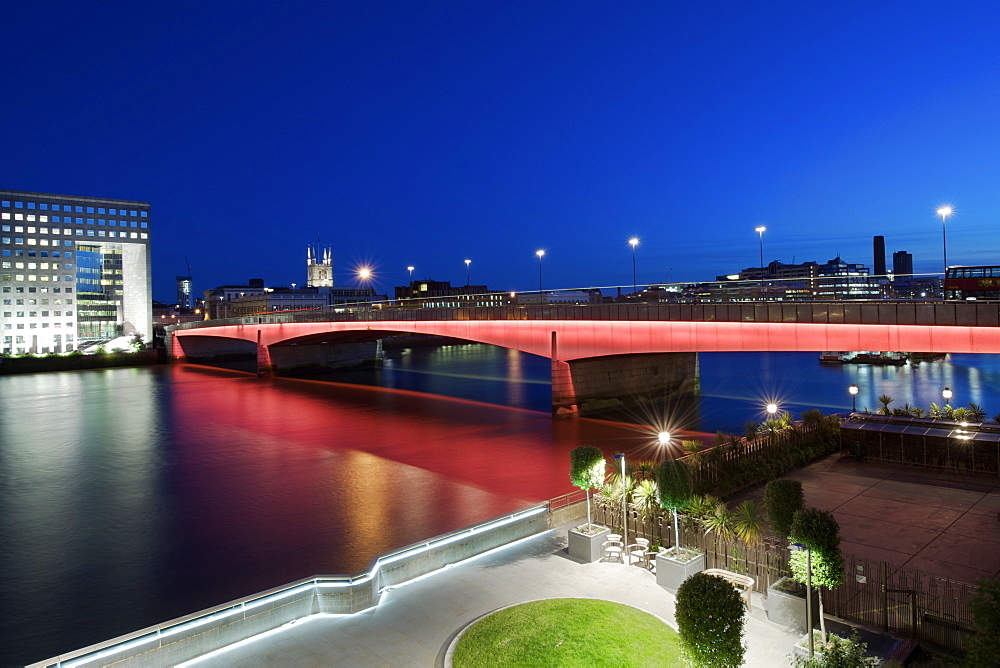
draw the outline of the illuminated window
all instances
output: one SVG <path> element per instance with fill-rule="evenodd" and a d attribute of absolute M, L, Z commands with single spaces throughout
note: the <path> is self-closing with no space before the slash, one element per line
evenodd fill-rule
<path fill-rule="evenodd" d="M 87 207 L 86 210 L 87 213 L 94 213 L 95 211 L 93 207 Z"/>
<path fill-rule="evenodd" d="M 36 204 L 32 202 L 30 202 L 27 204 L 27 208 L 30 209 L 34 209 L 36 208 Z"/>
<path fill-rule="evenodd" d="M 43 203 L 39 205 L 39 208 L 42 210 L 48 210 L 48 204 Z"/>

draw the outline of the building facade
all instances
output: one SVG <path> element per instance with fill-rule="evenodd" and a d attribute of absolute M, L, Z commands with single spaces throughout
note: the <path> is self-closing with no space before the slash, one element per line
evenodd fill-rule
<path fill-rule="evenodd" d="M 0 352 L 41 354 L 67 352 L 122 336 L 140 335 L 148 342 L 152 336 L 152 315 L 150 245 L 150 202 L 8 190 L 0 190 Z"/>

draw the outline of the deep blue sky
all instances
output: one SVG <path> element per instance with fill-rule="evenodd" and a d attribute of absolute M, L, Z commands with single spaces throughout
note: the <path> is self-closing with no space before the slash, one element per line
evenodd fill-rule
<path fill-rule="evenodd" d="M 352 282 L 351 268 L 368 261 L 377 268 L 381 292 L 406 281 L 406 265 L 416 265 L 415 277 L 465 283 L 465 258 L 472 259 L 472 281 L 500 289 L 537 288 L 536 248 L 545 248 L 545 287 L 631 284 L 630 235 L 639 235 L 638 281 L 701 280 L 759 263 L 756 225 L 765 224 L 764 260 L 824 261 L 835 256 L 871 265 L 871 235 L 884 234 L 888 253 L 904 248 L 914 254 L 916 271 L 941 271 L 941 224 L 933 212 L 942 201 L 956 205 L 948 227 L 948 257 L 951 264 L 999 263 L 1000 230 L 1000 7 L 994 2 L 534 2 L 99 2 L 12 3 L 3 18 L 0 188 L 150 200 L 153 205 L 154 297 L 173 300 L 173 279 L 190 259 L 197 291 L 258 276 L 275 285 L 304 282 L 305 246 L 319 237 L 333 246 L 337 283 Z"/>

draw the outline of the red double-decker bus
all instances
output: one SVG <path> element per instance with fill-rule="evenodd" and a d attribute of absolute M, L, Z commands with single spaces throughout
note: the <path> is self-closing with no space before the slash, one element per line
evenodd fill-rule
<path fill-rule="evenodd" d="M 952 266 L 947 269 L 944 282 L 944 293 L 946 299 L 968 300 L 1000 300 L 1000 266 L 992 265 L 990 266 Z"/>

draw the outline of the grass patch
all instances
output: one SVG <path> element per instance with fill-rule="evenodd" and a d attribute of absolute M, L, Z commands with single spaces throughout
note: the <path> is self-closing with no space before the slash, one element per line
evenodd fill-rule
<path fill-rule="evenodd" d="M 473 624 L 460 639 L 452 656 L 455 668 L 489 666 L 557 666 L 612 665 L 617 666 L 682 665 L 680 641 L 675 631 L 653 615 L 622 604 L 592 599 L 549 599 L 514 606 L 494 613 Z"/>

